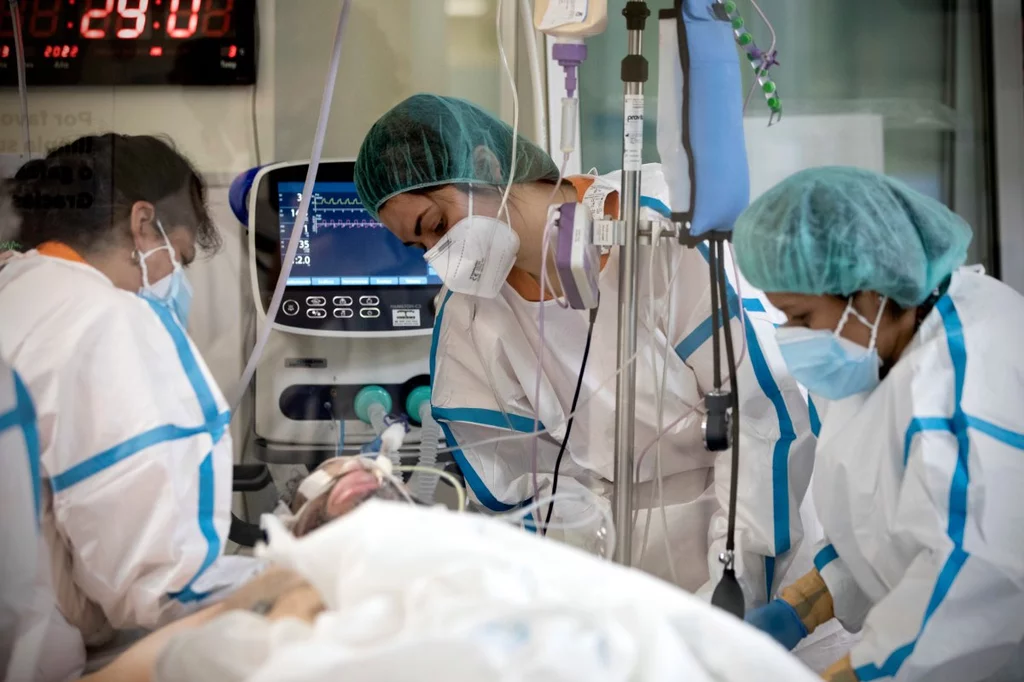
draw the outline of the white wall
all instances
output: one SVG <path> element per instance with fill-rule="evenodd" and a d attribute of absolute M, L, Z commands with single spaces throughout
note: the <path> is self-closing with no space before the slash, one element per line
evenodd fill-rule
<path fill-rule="evenodd" d="M 83 135 L 113 131 L 128 134 L 167 134 L 208 180 L 212 214 L 223 236 L 224 247 L 212 258 L 198 260 L 188 271 L 196 293 L 189 330 L 223 391 L 231 395 L 251 347 L 254 325 L 245 237 L 227 205 L 227 186 L 236 175 L 256 164 L 253 117 L 254 97 L 262 163 L 309 157 L 341 0 L 258 0 L 260 31 L 258 82 L 257 87 L 191 88 L 175 87 L 29 88 L 29 104 L 32 147 L 34 154 Z M 367 129 L 379 115 L 405 97 L 422 91 L 466 97 L 497 113 L 502 109 L 501 83 L 504 76 L 498 59 L 494 0 L 479 5 L 485 13 L 456 16 L 448 14 L 446 0 L 353 0 L 324 152 L 324 158 L 354 156 Z M 0 91 L 0 154 L 21 152 L 20 104 L 15 89 Z M 528 76 L 524 60 L 519 64 L 523 133 L 532 134 Z M 244 442 L 249 406 L 231 424 L 236 446 Z M 509 60 L 524 59 L 523 51 L 509 47 Z"/>

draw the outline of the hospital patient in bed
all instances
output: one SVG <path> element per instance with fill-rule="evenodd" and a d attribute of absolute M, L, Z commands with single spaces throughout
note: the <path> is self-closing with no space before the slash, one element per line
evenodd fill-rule
<path fill-rule="evenodd" d="M 297 497 L 290 517 L 264 517 L 268 543 L 256 551 L 269 565 L 265 571 L 221 602 L 150 634 L 98 673 L 82 678 L 88 682 L 183 682 L 383 680 L 444 680 L 515 679 L 602 682 L 606 680 L 782 680 L 800 682 L 818 678 L 767 636 L 692 595 L 641 572 L 623 568 L 563 544 L 551 542 L 512 526 L 507 518 L 472 515 L 391 501 L 404 495 L 365 460 L 331 459 L 321 467 L 323 493 Z M 304 536 L 298 535 L 322 519 L 335 519 Z"/>
<path fill-rule="evenodd" d="M 268 544 L 258 552 L 272 564 L 277 583 L 236 595 L 217 612 L 159 642 L 159 651 L 144 652 L 156 659 L 150 678 L 159 682 L 385 680 L 544 680 L 600 682 L 607 680 L 762 680 L 811 681 L 818 677 L 766 636 L 694 596 L 639 571 L 628 569 L 515 528 L 500 519 L 372 499 L 301 539 L 293 537 L 276 518 L 268 519 Z"/>

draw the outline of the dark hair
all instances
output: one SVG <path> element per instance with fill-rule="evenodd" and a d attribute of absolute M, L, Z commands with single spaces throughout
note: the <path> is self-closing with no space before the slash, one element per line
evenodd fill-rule
<path fill-rule="evenodd" d="M 198 246 L 206 251 L 215 251 L 220 245 L 220 237 L 207 211 L 205 186 L 197 171 L 169 142 L 152 136 L 132 136 L 109 133 L 101 136 L 86 136 L 50 151 L 44 159 L 30 161 L 22 166 L 7 186 L 15 212 L 20 219 L 15 238 L 27 250 L 48 241 L 59 241 L 85 253 L 100 251 L 129 238 L 125 224 L 135 203 L 141 201 L 152 203 L 161 222 L 169 230 L 182 224 L 193 230 Z"/>

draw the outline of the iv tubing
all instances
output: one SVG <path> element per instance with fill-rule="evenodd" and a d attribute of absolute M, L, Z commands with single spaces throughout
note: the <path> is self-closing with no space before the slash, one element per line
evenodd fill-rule
<path fill-rule="evenodd" d="M 29 123 L 29 114 L 27 90 L 27 80 L 23 34 L 20 11 L 17 0 L 9 0 L 14 32 L 17 74 L 21 113 L 21 125 L 23 138 L 24 154 L 27 156 L 31 154 L 31 141 Z"/>
<path fill-rule="evenodd" d="M 510 193 L 513 185 L 517 167 L 519 120 L 519 106 L 518 93 L 514 76 L 508 61 L 501 32 L 502 20 L 502 0 L 498 0 L 496 16 L 496 27 L 498 48 L 504 70 L 509 81 L 512 94 L 513 108 L 513 131 L 511 157 L 508 180 L 503 195 L 501 204 L 498 211 L 498 217 L 505 213 Z"/>
<path fill-rule="evenodd" d="M 395 467 L 395 471 L 403 472 L 422 473 L 433 475 L 445 479 L 455 490 L 458 498 L 457 507 L 457 512 L 464 512 L 466 509 L 466 494 L 464 489 L 457 478 L 450 473 L 441 469 L 426 471 L 419 465 L 412 466 L 404 465 L 399 467 Z"/>
<path fill-rule="evenodd" d="M 320 162 L 340 60 L 344 33 L 352 4 L 351 0 L 343 0 L 333 47 L 330 64 L 321 103 L 318 122 L 308 169 L 304 184 L 299 208 L 291 233 L 281 272 L 267 311 L 265 320 L 230 404 L 232 416 L 237 413 L 273 328 L 273 324 L 280 306 L 295 257 L 312 198 L 313 188 Z"/>
<path fill-rule="evenodd" d="M 543 73 L 537 34 L 532 25 L 532 17 L 533 11 L 530 0 L 520 0 L 521 18 L 524 28 L 524 33 L 530 69 L 533 93 L 535 128 L 534 135 L 537 145 L 542 149 L 547 150 L 548 145 L 546 103 Z"/>
<path fill-rule="evenodd" d="M 496 515 L 496 518 L 513 523 L 521 523 L 529 514 L 542 509 L 553 502 L 571 500 L 579 501 L 583 498 L 578 494 L 570 493 L 560 493 L 535 500 L 529 504 L 507 513 Z M 610 559 L 616 546 L 616 533 L 610 510 L 597 506 L 596 511 L 604 520 L 608 535 L 605 541 L 605 558 Z M 560 524 L 556 527 L 568 529 L 580 527 L 588 524 L 584 523 Z M 554 523 L 551 528 L 556 528 Z"/>

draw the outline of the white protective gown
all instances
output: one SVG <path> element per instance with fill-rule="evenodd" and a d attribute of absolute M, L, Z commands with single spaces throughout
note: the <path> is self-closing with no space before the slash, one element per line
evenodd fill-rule
<path fill-rule="evenodd" d="M 152 628 L 194 609 L 211 593 L 246 579 L 256 564 L 251 558 L 222 556 L 230 524 L 232 461 L 228 406 L 195 348 L 170 310 L 115 287 L 103 274 L 88 265 L 31 252 L 0 268 L 0 354 L 20 373 L 35 403 L 40 435 L 43 490 L 41 530 L 48 546 L 53 585 L 61 612 L 80 631 L 87 645 L 102 644 L 114 629 Z"/>
<path fill-rule="evenodd" d="M 956 682 L 1024 679 L 1024 424 L 1024 361 L 1020 346 L 1024 328 L 1024 297 L 977 270 L 963 268 L 954 274 L 948 290 L 924 320 L 909 347 L 878 388 L 870 393 L 823 405 L 814 399 L 823 417 L 813 495 L 827 538 L 814 560 L 833 597 L 837 617 L 851 632 L 862 629 L 862 640 L 851 650 L 851 661 L 860 680 L 892 679 L 901 681 Z"/>
<path fill-rule="evenodd" d="M 538 303 L 527 302 L 507 284 L 495 301 L 445 293 L 435 326 L 431 370 L 433 414 L 442 426 L 476 501 L 493 512 L 507 511 L 533 498 L 531 438 L 480 446 L 472 444 L 498 436 L 533 431 L 535 414 L 552 433 L 538 440 L 539 484 L 548 491 L 577 380 L 588 327 L 588 312 L 561 309 L 552 301 L 545 305 L 545 344 L 540 404 L 534 405 L 539 340 Z M 741 462 L 737 538 L 738 572 L 750 603 L 761 603 L 782 584 L 780 580 L 803 536 L 799 508 L 811 475 L 814 445 L 806 403 L 794 381 L 784 373 L 784 364 L 774 344 L 774 323 L 783 321 L 758 291 L 744 284 L 741 291 L 746 318 L 745 354 L 738 373 L 741 410 Z M 713 385 L 709 279 L 705 250 L 664 248 L 655 255 L 656 272 L 662 272 L 667 261 L 680 264 L 672 289 L 672 326 L 651 324 L 651 310 L 667 310 L 669 295 L 664 277 L 655 277 L 653 297 L 649 284 L 651 249 L 641 247 L 635 443 L 637 457 L 658 433 L 654 377 L 667 350 L 668 364 L 663 424 L 667 426 L 691 410 Z M 725 549 L 731 454 L 707 452 L 701 434 L 702 409 L 695 410 L 667 433 L 661 442 L 669 542 L 679 585 L 694 592 L 720 577 L 719 554 Z M 600 276 L 601 303 L 577 414 L 559 474 L 558 492 L 591 492 L 592 504 L 608 507 L 613 479 L 618 260 L 614 250 Z M 636 496 L 638 506 L 655 509 L 642 568 L 668 580 L 670 574 L 658 503 L 650 501 L 657 457 L 653 448 L 643 460 Z M 646 218 L 666 210 L 667 190 L 659 165 L 644 166 L 642 201 Z M 587 503 L 557 502 L 552 521 L 568 523 L 593 514 Z M 570 540 L 594 550 L 600 544 L 595 523 Z M 618 186 L 618 173 L 598 179 L 587 195 Z M 635 557 L 640 557 L 646 511 L 634 531 Z M 743 329 L 735 316 L 731 324 L 738 354 L 744 342 Z M 738 308 L 732 281 L 730 311 Z"/>
<path fill-rule="evenodd" d="M 85 651 L 80 635 L 61 615 L 54 600 L 45 545 L 39 533 L 38 526 L 42 487 L 40 477 L 38 433 L 33 405 L 27 389 L 18 376 L 0 360 L 0 460 L 3 464 L 3 474 L 0 478 L 0 508 L 4 517 L 0 527 L 0 669 L 6 682 L 52 682 L 77 677 L 85 663 Z"/>

